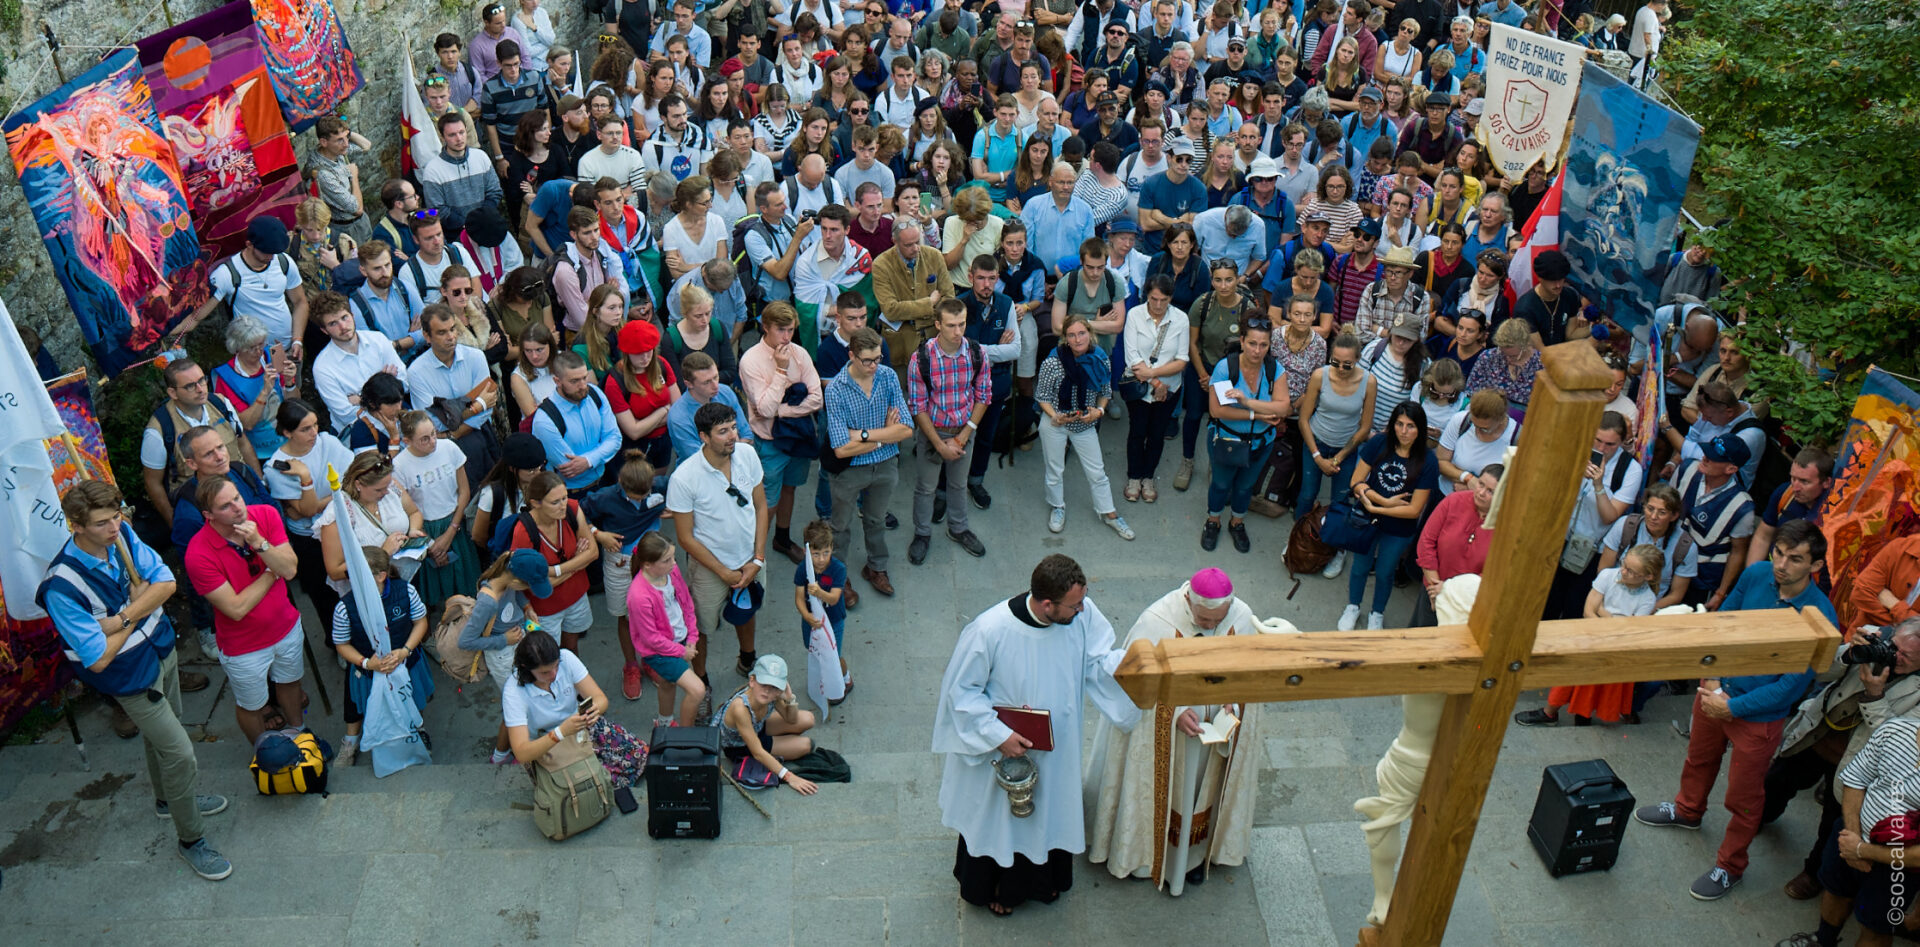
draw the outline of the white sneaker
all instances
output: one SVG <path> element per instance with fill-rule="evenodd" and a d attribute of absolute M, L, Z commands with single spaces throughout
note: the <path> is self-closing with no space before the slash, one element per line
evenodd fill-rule
<path fill-rule="evenodd" d="M 1337 631 L 1350 631 L 1355 629 L 1360 613 L 1360 607 L 1356 605 L 1347 605 L 1337 622 Z"/>
<path fill-rule="evenodd" d="M 1337 578 L 1343 570 L 1347 554 L 1344 550 L 1336 553 L 1325 569 L 1321 573 L 1324 578 L 1331 579 Z M 1357 617 L 1357 606 L 1349 606 L 1355 609 Z"/>
<path fill-rule="evenodd" d="M 1136 538 L 1136 534 L 1123 517 L 1117 516 L 1105 520 L 1106 524 L 1111 528 L 1124 540 L 1131 541 Z"/>
<path fill-rule="evenodd" d="M 1051 532 L 1058 533 L 1063 531 L 1066 521 L 1066 510 L 1061 507 L 1056 507 L 1051 510 L 1048 521 L 1048 527 Z"/>
<path fill-rule="evenodd" d="M 1384 614 L 1379 612 L 1371 612 L 1368 619 L 1367 630 L 1382 630 L 1384 627 Z"/>

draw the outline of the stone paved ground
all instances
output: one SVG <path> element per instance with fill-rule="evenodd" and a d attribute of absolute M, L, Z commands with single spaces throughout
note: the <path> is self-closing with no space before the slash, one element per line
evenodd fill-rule
<path fill-rule="evenodd" d="M 228 694 L 187 694 L 189 722 L 209 721 L 200 753 L 202 790 L 228 794 L 234 808 L 209 820 L 210 838 L 237 866 L 226 882 L 203 883 L 170 855 L 171 827 L 153 817 L 137 741 L 117 741 L 100 710 L 83 716 L 93 768 L 83 772 L 63 728 L 42 744 L 0 749 L 0 910 L 9 944 L 300 942 L 490 944 L 532 940 L 603 944 L 913 944 L 1166 943 L 1203 931 L 1217 944 L 1350 945 L 1372 895 L 1354 800 L 1373 791 L 1373 765 L 1399 727 L 1398 702 L 1389 698 L 1295 704 L 1269 716 L 1253 857 L 1176 900 L 1082 862 L 1070 895 L 1001 920 L 960 904 L 950 873 L 955 837 L 938 823 L 939 760 L 927 751 L 937 683 L 963 621 L 1018 588 L 1040 555 L 1067 550 L 1088 568 L 1095 599 L 1123 632 L 1140 610 L 1203 562 L 1227 567 L 1258 615 L 1282 615 L 1308 630 L 1333 627 L 1347 580 L 1306 579 L 1291 600 L 1278 559 L 1288 521 L 1252 520 L 1253 555 L 1198 550 L 1203 489 L 1122 507 L 1141 537 L 1126 544 L 1094 521 L 1076 465 L 1068 465 L 1069 529 L 1058 537 L 1045 532 L 1038 452 L 990 474 L 994 508 L 970 514 L 990 553 L 975 561 L 938 536 L 925 567 L 905 563 L 910 528 L 893 534 L 897 599 L 869 595 L 850 623 L 847 648 L 860 689 L 817 736 L 849 757 L 856 779 L 807 799 L 782 789 L 761 795 L 768 821 L 726 789 L 721 839 L 659 843 L 646 837 L 643 816 L 619 817 L 563 845 L 547 842 L 514 803 L 530 798 L 525 776 L 484 762 L 498 717 L 491 684 L 458 690 L 444 682 L 427 714 L 437 763 L 376 781 L 366 764 L 333 774 L 331 797 L 260 797 L 250 789 Z M 1762 946 L 1812 924 L 1812 909 L 1778 894 L 1810 837 L 1815 809 L 1804 799 L 1757 839 L 1746 884 L 1715 905 L 1690 900 L 1685 885 L 1709 866 L 1726 813 L 1713 809 L 1701 834 L 1632 828 L 1613 872 L 1550 880 L 1524 836 L 1543 765 L 1604 756 L 1643 802 L 1673 792 L 1685 744 L 1665 723 L 1686 710 L 1680 698 L 1657 699 L 1641 727 L 1509 731 L 1446 942 L 1471 947 L 1699 942 Z M 762 626 L 761 646 L 805 667 L 784 587 Z M 607 622 L 582 647 L 602 685 L 617 691 L 619 657 Z M 641 733 L 654 705 L 651 690 L 637 703 L 616 702 L 612 717 Z M 1122 470 L 1120 431 L 1106 434 L 1108 470 Z M 329 740 L 342 732 L 337 716 L 311 722 Z M 1404 590 L 1388 610 L 1398 622 L 1411 606 Z M 739 685 L 730 667 L 714 673 L 717 689 Z M 328 663 L 328 688 L 340 700 L 339 670 Z M 911 498 L 898 494 L 894 510 L 907 519 Z"/>

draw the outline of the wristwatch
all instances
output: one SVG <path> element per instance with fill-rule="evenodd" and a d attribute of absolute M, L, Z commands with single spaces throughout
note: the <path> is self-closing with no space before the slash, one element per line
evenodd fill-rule
<path fill-rule="evenodd" d="M 870 439 L 870 429 L 862 429 L 860 433 L 860 441 L 863 443 L 867 443 Z"/>

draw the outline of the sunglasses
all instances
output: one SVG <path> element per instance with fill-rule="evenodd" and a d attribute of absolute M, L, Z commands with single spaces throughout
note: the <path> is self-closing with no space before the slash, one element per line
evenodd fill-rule
<path fill-rule="evenodd" d="M 749 499 L 740 492 L 736 485 L 729 483 L 725 493 L 734 499 L 738 507 L 744 508 L 750 505 Z"/>
<path fill-rule="evenodd" d="M 478 290 L 471 288 L 465 289 L 453 289 L 445 290 L 443 295 L 451 297 L 455 297 L 475 295 Z"/>
<path fill-rule="evenodd" d="M 430 87 L 442 86 L 447 85 L 450 81 L 448 77 L 437 75 L 428 77 L 423 83 L 423 86 Z"/>
<path fill-rule="evenodd" d="M 1357 366 L 1357 360 L 1346 360 L 1344 361 L 1329 361 L 1331 366 L 1342 371 L 1351 370 Z"/>
<path fill-rule="evenodd" d="M 864 114 L 869 114 L 871 110 L 868 108 L 850 107 L 847 111 L 851 114 L 859 115 Z"/>
<path fill-rule="evenodd" d="M 410 218 L 418 220 L 431 219 L 436 218 L 439 212 L 437 208 L 435 209 L 426 209 L 414 211 L 410 213 Z"/>

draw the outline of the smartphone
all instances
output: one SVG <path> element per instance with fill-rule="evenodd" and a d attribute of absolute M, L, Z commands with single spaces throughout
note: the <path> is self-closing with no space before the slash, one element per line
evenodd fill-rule
<path fill-rule="evenodd" d="M 291 471 L 291 461 L 284 459 L 271 460 L 270 466 L 274 469 L 283 473 Z"/>
<path fill-rule="evenodd" d="M 589 713 L 592 707 L 592 702 L 591 698 L 583 695 L 578 698 L 577 707 L 577 713 L 584 714 Z"/>
<path fill-rule="evenodd" d="M 623 814 L 631 814 L 639 809 L 630 787 L 622 787 L 615 792 L 614 800 L 619 811 Z"/>
<path fill-rule="evenodd" d="M 1600 451 L 1596 450 L 1590 450 L 1590 464 L 1597 466 L 1602 465 L 1604 461 L 1604 457 Z"/>
<path fill-rule="evenodd" d="M 936 203 L 937 199 L 936 195 L 926 193 L 922 193 L 920 197 L 921 210 L 923 214 L 931 213 Z"/>

